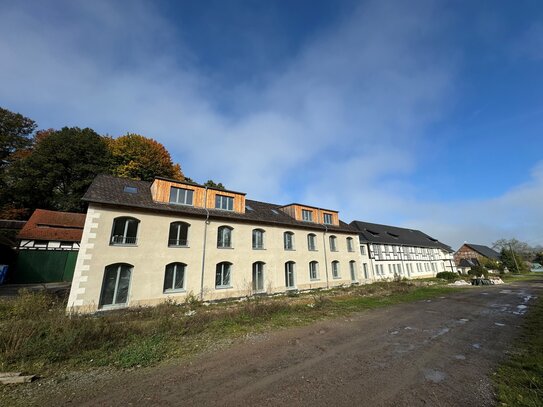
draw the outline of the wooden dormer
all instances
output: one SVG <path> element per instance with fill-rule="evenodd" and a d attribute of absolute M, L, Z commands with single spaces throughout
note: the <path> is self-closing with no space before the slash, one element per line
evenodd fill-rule
<path fill-rule="evenodd" d="M 213 188 L 207 188 L 207 200 L 206 197 L 206 187 L 196 184 L 157 177 L 153 182 L 151 186 L 151 192 L 153 200 L 157 202 L 179 205 L 191 206 L 199 208 L 215 209 L 220 210 L 231 211 L 239 213 L 245 213 L 245 194 L 243 193 Z"/>
<path fill-rule="evenodd" d="M 327 224 L 335 226 L 339 226 L 339 220 L 338 211 L 330 210 L 294 203 L 280 208 L 284 212 L 296 220 L 310 223 Z"/>

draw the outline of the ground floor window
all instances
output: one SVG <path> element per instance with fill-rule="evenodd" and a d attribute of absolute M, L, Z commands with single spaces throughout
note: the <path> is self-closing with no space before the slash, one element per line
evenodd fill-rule
<path fill-rule="evenodd" d="M 293 262 L 288 262 L 286 263 L 285 264 L 285 284 L 287 288 L 295 288 L 295 263 Z"/>
<path fill-rule="evenodd" d="M 253 292 L 260 292 L 264 291 L 264 263 L 262 262 L 254 262 L 252 268 L 252 286 Z"/>
<path fill-rule="evenodd" d="M 228 262 L 222 262 L 217 264 L 216 269 L 216 288 L 227 288 L 231 287 L 231 268 L 232 264 Z"/>
<path fill-rule="evenodd" d="M 182 263 L 171 263 L 166 266 L 165 273 L 164 285 L 163 289 L 164 293 L 184 290 L 185 273 L 185 269 L 186 265 Z"/>
<path fill-rule="evenodd" d="M 356 262 L 354 261 L 350 261 L 349 263 L 351 279 L 352 282 L 356 282 L 357 281 L 356 272 Z M 364 266 L 368 266 L 365 264 L 364 262 Z"/>
<path fill-rule="evenodd" d="M 121 263 L 109 265 L 105 269 L 104 277 L 100 299 L 100 307 L 104 307 L 127 304 L 128 294 L 132 269 L 132 265 Z"/>
<path fill-rule="evenodd" d="M 332 264 L 332 274 L 333 278 L 340 278 L 340 269 L 339 262 L 337 261 L 333 261 Z"/>
<path fill-rule="evenodd" d="M 318 262 L 314 261 L 313 261 L 309 263 L 309 271 L 310 279 L 313 280 L 317 280 L 318 278 Z"/>

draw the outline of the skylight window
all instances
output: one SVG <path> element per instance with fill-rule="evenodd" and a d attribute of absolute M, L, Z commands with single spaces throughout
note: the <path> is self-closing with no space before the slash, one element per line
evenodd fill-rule
<path fill-rule="evenodd" d="M 126 193 L 129 193 L 134 194 L 138 192 L 138 191 L 137 187 L 127 186 L 125 186 L 123 191 Z"/>
<path fill-rule="evenodd" d="M 378 233 L 368 229 L 366 229 L 367 231 L 368 232 L 374 236 L 378 236 L 380 234 Z"/>
<path fill-rule="evenodd" d="M 387 234 L 396 239 L 398 239 L 399 235 L 389 232 L 387 232 Z"/>
<path fill-rule="evenodd" d="M 274 209 L 271 209 L 272 213 L 277 214 L 275 215 L 279 215 L 279 212 Z"/>
<path fill-rule="evenodd" d="M 246 206 L 246 210 L 253 211 L 255 210 L 251 207 L 252 206 L 247 205 Z"/>

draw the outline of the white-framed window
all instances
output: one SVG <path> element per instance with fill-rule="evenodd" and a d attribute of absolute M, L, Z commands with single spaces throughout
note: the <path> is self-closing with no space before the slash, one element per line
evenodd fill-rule
<path fill-rule="evenodd" d="M 165 274 L 163 290 L 164 293 L 184 291 L 185 287 L 185 271 L 186 265 L 182 263 L 177 262 L 166 265 L 165 270 Z"/>
<path fill-rule="evenodd" d="M 185 222 L 172 222 L 170 225 L 168 242 L 168 246 L 173 247 L 184 247 L 188 246 L 188 232 L 190 225 Z"/>
<path fill-rule="evenodd" d="M 231 272 L 232 264 L 228 262 L 221 262 L 216 265 L 216 275 L 215 288 L 231 288 Z"/>
<path fill-rule="evenodd" d="M 285 263 L 285 284 L 286 288 L 291 289 L 296 287 L 295 282 L 295 262 L 291 261 Z"/>
<path fill-rule="evenodd" d="M 318 262 L 316 261 L 311 261 L 309 264 L 309 272 L 310 280 L 317 280 L 319 279 L 318 272 Z"/>
<path fill-rule="evenodd" d="M 337 240 L 336 236 L 333 235 L 329 237 L 330 251 L 334 252 L 337 251 Z"/>
<path fill-rule="evenodd" d="M 323 223 L 329 225 L 333 224 L 333 218 L 332 214 L 328 213 L 324 213 L 323 216 Z"/>
<path fill-rule="evenodd" d="M 264 249 L 264 234 L 265 234 L 264 230 L 260 229 L 254 229 L 252 232 L 252 248 L 255 249 Z"/>
<path fill-rule="evenodd" d="M 110 241 L 110 245 L 137 245 L 137 236 L 138 226 L 140 221 L 138 219 L 130 217 L 119 217 L 114 219 L 113 224 L 112 232 Z"/>
<path fill-rule="evenodd" d="M 393 274 L 392 268 L 391 264 L 388 264 L 388 270 L 389 274 Z"/>
<path fill-rule="evenodd" d="M 169 202 L 173 204 L 188 205 L 193 205 L 193 197 L 194 191 L 189 189 L 174 187 L 170 187 L 170 197 Z"/>
<path fill-rule="evenodd" d="M 332 261 L 331 266 L 332 264 L 332 274 L 333 278 L 337 279 L 340 278 L 340 266 L 339 261 Z"/>
<path fill-rule="evenodd" d="M 287 250 L 294 250 L 294 233 L 290 232 L 286 231 L 288 232 L 284 232 L 284 249 Z"/>
<path fill-rule="evenodd" d="M 221 195 L 217 194 L 215 198 L 215 208 L 218 209 L 224 210 L 233 211 L 233 204 L 234 198 L 229 196 Z"/>
<path fill-rule="evenodd" d="M 253 292 L 257 293 L 265 291 L 264 290 L 264 267 L 265 263 L 261 262 L 255 262 L 252 266 L 252 286 Z"/>
<path fill-rule="evenodd" d="M 348 252 L 354 252 L 353 238 L 349 237 L 346 238 L 347 248 Z"/>
<path fill-rule="evenodd" d="M 368 265 L 367 263 L 363 263 L 363 267 L 364 277 L 366 280 L 369 278 L 368 271 Z"/>
<path fill-rule="evenodd" d="M 356 266 L 356 262 L 352 260 L 349 262 L 349 266 L 351 279 L 352 282 L 356 282 L 357 280 Z"/>
<path fill-rule="evenodd" d="M 360 251 L 361 255 L 366 255 L 366 246 L 364 245 L 360 245 Z"/>
<path fill-rule="evenodd" d="M 311 251 L 316 251 L 316 235 L 314 234 L 308 234 L 307 238 L 308 240 L 308 250 Z"/>
<path fill-rule="evenodd" d="M 127 303 L 131 276 L 133 265 L 122 263 L 117 263 L 106 266 L 103 281 L 100 298 L 100 308 L 105 308 L 125 305 Z"/>
<path fill-rule="evenodd" d="M 303 221 L 312 222 L 313 220 L 313 212 L 310 210 L 302 209 L 302 219 Z"/>
<path fill-rule="evenodd" d="M 218 228 L 217 247 L 220 248 L 231 248 L 232 246 L 232 234 L 233 228 L 228 226 L 222 226 Z"/>

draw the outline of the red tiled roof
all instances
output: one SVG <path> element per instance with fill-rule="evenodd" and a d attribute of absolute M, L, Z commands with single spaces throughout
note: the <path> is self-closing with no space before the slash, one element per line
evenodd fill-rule
<path fill-rule="evenodd" d="M 36 209 L 30 218 L 17 236 L 18 239 L 46 240 L 65 241 L 72 241 L 77 242 L 81 241 L 82 234 L 85 220 L 85 214 L 44 210 L 40 209 Z"/>

